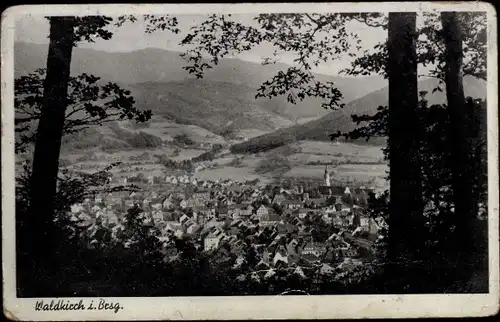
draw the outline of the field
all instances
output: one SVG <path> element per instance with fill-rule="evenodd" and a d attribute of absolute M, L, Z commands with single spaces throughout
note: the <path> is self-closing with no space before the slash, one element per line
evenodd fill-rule
<path fill-rule="evenodd" d="M 142 131 L 159 137 L 166 141 L 172 141 L 176 135 L 188 134 L 191 139 L 196 142 L 213 143 L 223 143 L 225 142 L 224 138 L 205 129 L 194 125 L 183 125 L 167 121 L 155 119 L 148 128 L 142 129 Z"/>
<path fill-rule="evenodd" d="M 192 176 L 204 180 L 220 180 L 229 179 L 242 182 L 249 180 L 259 179 L 260 183 L 272 182 L 280 178 L 313 179 L 322 180 L 326 166 L 333 183 L 347 183 L 357 185 L 368 185 L 380 190 L 388 187 L 386 179 L 387 164 L 384 160 L 381 147 L 343 143 L 308 141 L 301 141 L 264 152 L 253 154 L 233 154 L 227 149 L 217 152 L 215 158 L 211 160 L 194 163 L 195 166 L 202 165 Z M 98 148 L 76 153 L 68 153 L 62 156 L 68 168 L 81 171 L 92 172 L 103 168 L 111 162 L 121 162 L 111 172 L 118 178 L 137 175 L 139 172 L 146 176 L 162 176 L 174 174 L 184 174 L 183 170 L 168 170 L 160 162 L 160 156 L 176 161 L 189 160 L 211 150 L 208 145 L 204 148 L 187 148 L 177 147 L 167 144 L 163 147 L 146 149 L 126 149 L 115 152 L 103 152 Z M 276 158 L 283 162 L 283 166 L 267 165 Z M 174 125 L 169 129 L 170 133 L 183 130 Z M 159 128 L 152 126 L 145 130 L 152 133 Z M 205 141 L 209 135 L 200 133 L 200 138 L 204 136 Z M 160 128 L 165 131 L 167 124 L 163 124 Z M 194 128 L 190 128 L 189 132 L 193 137 Z"/>

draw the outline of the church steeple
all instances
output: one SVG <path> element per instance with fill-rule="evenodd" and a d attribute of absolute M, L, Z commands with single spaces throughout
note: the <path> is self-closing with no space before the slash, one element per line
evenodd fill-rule
<path fill-rule="evenodd" d="M 325 166 L 324 178 L 325 182 L 325 186 L 330 186 L 330 176 L 328 172 L 327 166 Z"/>

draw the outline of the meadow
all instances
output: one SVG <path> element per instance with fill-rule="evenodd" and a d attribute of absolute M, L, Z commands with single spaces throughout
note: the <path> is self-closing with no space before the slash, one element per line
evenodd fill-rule
<path fill-rule="evenodd" d="M 229 179 L 241 182 L 257 179 L 262 183 L 268 183 L 280 178 L 296 178 L 323 179 L 325 166 L 330 174 L 332 182 L 345 183 L 357 185 L 368 185 L 380 190 L 389 187 L 386 179 L 387 164 L 383 157 L 382 148 L 378 147 L 348 143 L 323 142 L 311 141 L 302 141 L 265 152 L 253 154 L 233 154 L 227 149 L 220 150 L 212 160 L 198 162 L 193 165 L 201 165 L 201 169 L 191 174 L 194 178 L 211 181 Z M 210 148 L 180 148 L 167 145 L 159 148 L 141 149 L 133 149 L 111 152 L 104 152 L 99 150 L 68 154 L 63 157 L 69 163 L 68 168 L 87 172 L 91 172 L 104 167 L 111 162 L 121 162 L 111 172 L 118 178 L 137 175 L 139 172 L 146 176 L 161 176 L 184 173 L 180 171 L 174 171 L 166 168 L 160 161 L 159 155 L 176 161 L 189 160 L 210 150 Z M 277 156 L 286 161 L 286 167 L 266 170 L 266 162 Z"/>

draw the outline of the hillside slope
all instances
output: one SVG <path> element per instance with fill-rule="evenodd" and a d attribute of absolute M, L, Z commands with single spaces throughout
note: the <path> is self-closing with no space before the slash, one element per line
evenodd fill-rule
<path fill-rule="evenodd" d="M 284 113 L 280 113 L 280 100 L 255 100 L 252 94 L 252 90 L 243 85 L 236 85 L 231 83 L 192 79 L 176 82 L 161 83 L 157 82 L 150 82 L 130 85 L 138 106 L 144 109 L 151 109 L 156 116 L 160 116 L 167 120 L 182 124 L 193 124 L 204 128 L 211 132 L 220 134 L 232 131 L 236 132 L 246 129 L 256 129 L 261 131 L 268 132 L 284 127 L 292 125 L 292 121 L 288 119 Z"/>
<path fill-rule="evenodd" d="M 118 82 L 122 84 L 181 82 L 194 78 L 181 68 L 187 64 L 179 55 L 181 53 L 151 48 L 129 52 L 107 52 L 75 47 L 73 51 L 71 74 L 76 75 L 84 72 L 100 77 L 106 81 Z M 227 83 L 245 87 L 248 92 L 244 92 L 245 99 L 255 96 L 257 88 L 265 81 L 270 79 L 280 70 L 286 69 L 288 65 L 278 63 L 264 66 L 254 63 L 233 58 L 231 59 L 222 59 L 219 65 L 205 73 L 204 80 Z M 283 96 L 272 100 L 259 100 L 259 106 L 293 121 L 298 121 L 305 118 L 317 118 L 329 113 L 321 107 L 321 101 L 316 99 L 309 99 L 295 105 L 288 103 Z M 39 68 L 45 68 L 48 45 L 17 42 L 14 47 L 15 55 L 15 77 L 25 75 Z M 354 78 L 317 74 L 318 79 L 335 83 L 344 95 L 344 102 L 346 103 L 383 87 L 385 83 L 381 82 L 379 77 Z M 193 96 L 192 91 L 188 96 Z"/>
<path fill-rule="evenodd" d="M 253 138 L 246 142 L 233 146 L 233 150 L 239 152 L 256 152 L 263 151 L 292 142 L 303 140 L 319 140 L 317 141 L 329 140 L 329 134 L 335 133 L 339 131 L 344 133 L 353 130 L 356 126 L 350 117 L 354 114 L 360 115 L 365 114 L 374 115 L 378 106 L 384 106 L 388 104 L 388 86 L 380 90 L 375 91 L 359 99 L 353 101 L 347 104 L 345 108 L 334 111 L 316 120 L 299 125 L 281 129 L 275 132 L 266 134 Z M 464 87 L 466 95 L 476 98 L 486 98 L 486 82 L 472 77 L 464 77 Z M 426 79 L 419 82 L 419 91 L 428 91 L 427 98 L 429 104 L 441 104 L 446 101 L 445 92 L 438 92 L 432 93 L 432 89 L 437 85 L 437 80 L 433 79 Z M 379 144 L 381 140 L 369 140 L 374 144 Z"/>

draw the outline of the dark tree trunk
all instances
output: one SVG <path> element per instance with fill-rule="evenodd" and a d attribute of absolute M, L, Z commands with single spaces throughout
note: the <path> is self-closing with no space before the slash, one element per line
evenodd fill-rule
<path fill-rule="evenodd" d="M 31 245 L 30 250 L 37 264 L 45 263 L 51 260 L 49 256 L 53 255 L 55 243 L 54 216 L 55 201 L 60 149 L 67 104 L 67 95 L 74 35 L 73 30 L 74 19 L 69 17 L 51 17 L 50 22 L 50 39 L 47 62 L 47 66 L 43 97 L 44 103 L 42 114 L 38 125 L 33 162 L 31 182 L 29 218 L 28 219 Z"/>
<path fill-rule="evenodd" d="M 468 113 L 466 109 L 465 98 L 463 84 L 463 61 L 462 34 L 457 15 L 455 12 L 442 12 L 441 19 L 445 44 L 445 75 L 446 91 L 450 124 L 448 138 L 451 152 L 452 187 L 455 210 L 454 223 L 456 227 L 455 233 L 456 237 L 455 239 L 457 250 L 466 252 L 471 245 L 470 227 L 472 222 L 475 217 L 474 211 L 472 167 L 470 163 L 470 144 L 467 117 Z"/>
<path fill-rule="evenodd" d="M 390 197 L 389 220 L 389 243 L 388 256 L 391 261 L 409 263 L 419 257 L 419 252 L 423 251 L 423 209 L 420 159 L 421 129 L 418 110 L 418 92 L 416 48 L 416 13 L 390 13 L 388 28 L 388 61 L 387 70 L 389 81 L 389 138 L 388 142 L 390 166 Z"/>

